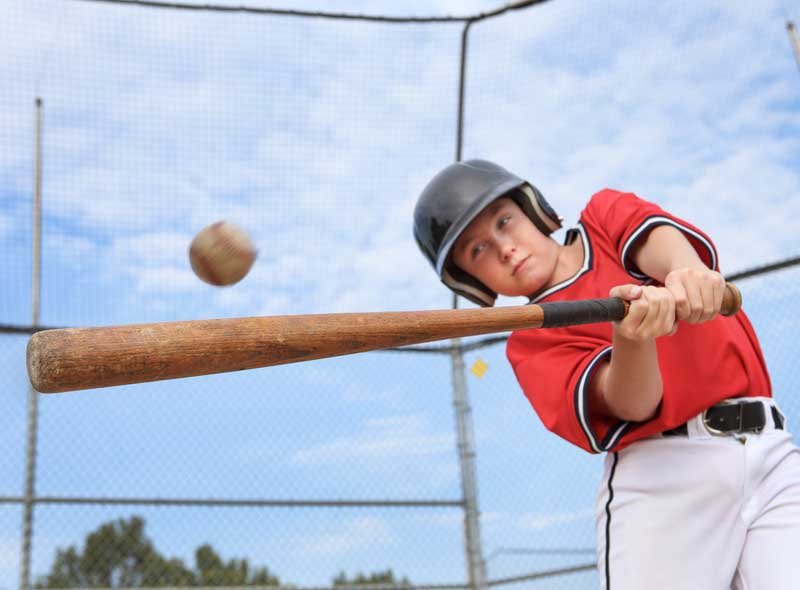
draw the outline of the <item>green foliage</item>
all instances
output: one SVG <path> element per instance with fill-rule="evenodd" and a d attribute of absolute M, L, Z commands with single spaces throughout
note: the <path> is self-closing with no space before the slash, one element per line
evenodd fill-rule
<path fill-rule="evenodd" d="M 207 543 L 195 551 L 195 570 L 190 570 L 180 559 L 161 556 L 144 533 L 144 519 L 135 516 L 127 520 L 122 519 L 104 524 L 87 536 L 82 551 L 73 546 L 63 549 L 58 549 L 50 573 L 36 581 L 36 588 L 124 588 L 174 586 L 218 586 L 279 585 L 279 579 L 271 574 L 267 568 L 251 568 L 247 560 L 231 560 L 226 563 Z"/>
<path fill-rule="evenodd" d="M 407 588 L 411 586 L 409 581 L 405 576 L 401 580 L 397 580 L 392 570 L 388 568 L 386 571 L 373 573 L 368 575 L 363 574 L 359 571 L 353 579 L 348 579 L 345 573 L 341 572 L 333 581 L 334 587 L 347 587 L 360 585 L 373 586 L 394 586 L 398 588 Z"/>
<path fill-rule="evenodd" d="M 121 519 L 104 524 L 87 536 L 82 549 L 73 546 L 57 550 L 50 572 L 36 581 L 35 588 L 113 588 L 225 586 L 277 586 L 281 582 L 265 567 L 251 567 L 247 559 L 232 559 L 226 562 L 208 543 L 196 548 L 194 569 L 189 569 L 180 559 L 161 556 L 144 532 L 145 523 L 141 517 L 134 516 L 127 520 Z M 366 575 L 359 572 L 350 580 L 343 571 L 333 581 L 333 586 L 342 588 L 363 585 L 393 586 L 402 589 L 412 586 L 406 577 L 397 581 L 392 569 Z"/>
<path fill-rule="evenodd" d="M 195 585 L 202 586 L 234 586 L 257 585 L 279 585 L 279 579 L 271 575 L 266 567 L 250 569 L 247 559 L 239 560 L 233 559 L 225 563 L 209 544 L 205 544 L 198 548 L 195 553 L 196 568 L 195 573 Z"/>

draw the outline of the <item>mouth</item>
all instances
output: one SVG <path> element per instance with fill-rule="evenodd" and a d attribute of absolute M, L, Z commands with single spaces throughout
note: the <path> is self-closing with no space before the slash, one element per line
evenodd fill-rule
<path fill-rule="evenodd" d="M 512 277 L 516 275 L 519 270 L 526 264 L 530 257 L 530 255 L 524 258 L 515 265 L 512 271 L 511 275 Z"/>

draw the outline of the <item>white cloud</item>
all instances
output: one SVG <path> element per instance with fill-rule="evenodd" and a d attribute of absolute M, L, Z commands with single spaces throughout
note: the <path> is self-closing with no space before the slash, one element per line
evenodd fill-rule
<path fill-rule="evenodd" d="M 252 306 L 254 296 L 252 292 L 245 290 L 236 288 L 236 284 L 225 288 L 216 288 L 214 292 L 214 300 L 219 307 L 226 309 L 246 309 Z M 198 277 L 193 277 L 196 284 Z"/>
<path fill-rule="evenodd" d="M 209 313 L 233 312 L 274 314 L 447 307 L 451 301 L 411 238 L 411 215 L 417 194 L 430 176 L 453 157 L 459 25 L 404 27 L 163 11 L 153 20 L 152 11 L 75 3 L 53 10 L 51 1 L 16 7 L 0 30 L 4 49 L 38 66 L 0 65 L 5 76 L 19 82 L 11 109 L 0 115 L 0 142 L 30 146 L 31 100 L 26 94 L 38 83 L 46 88 L 47 162 L 45 181 L 49 214 L 86 234 L 115 237 L 108 281 L 134 278 L 138 294 L 149 295 L 152 304 L 180 310 L 185 293 L 204 287 L 186 272 L 185 250 L 174 245 L 214 220 L 227 219 L 246 227 L 259 248 L 259 259 L 247 279 L 234 289 L 214 292 Z M 788 220 L 795 218 L 800 182 L 796 157 L 798 142 L 787 132 L 796 122 L 796 69 L 775 4 L 741 7 L 684 3 L 678 9 L 633 3 L 587 8 L 581 5 L 549 3 L 472 27 L 469 56 L 465 156 L 488 156 L 534 181 L 571 223 L 592 192 L 607 186 L 638 192 L 693 220 L 716 240 L 726 269 L 734 270 L 800 249 Z M 336 2 L 337 11 L 461 14 L 497 7 L 494 1 L 433 3 Z M 0 179 L 28 191 L 27 149 L 0 151 Z M 231 35 L 211 45 L 206 42 L 223 18 Z M 21 23 L 36 20 L 34 51 Z M 298 31 L 308 41 L 298 48 Z"/>
<path fill-rule="evenodd" d="M 184 268 L 170 267 L 162 267 L 160 268 L 140 268 L 131 270 L 138 293 L 144 293 L 165 292 L 169 293 L 182 292 L 192 292 L 200 290 L 202 284 L 196 275 L 191 271 Z"/>
<path fill-rule="evenodd" d="M 0 538 L 0 575 L 3 570 L 10 570 L 19 566 L 19 552 L 20 544 L 19 539 Z"/>
<path fill-rule="evenodd" d="M 125 236 L 114 239 L 108 249 L 103 251 L 104 260 L 103 265 L 110 280 L 121 275 L 132 281 L 138 294 L 145 295 L 196 293 L 202 291 L 205 285 L 191 270 L 188 255 L 188 248 L 193 236 L 181 233 L 164 231 Z"/>
<path fill-rule="evenodd" d="M 514 513 L 516 512 L 484 510 L 480 514 L 480 525 L 487 537 L 498 538 L 510 535 L 515 531 L 528 532 L 556 528 L 573 523 L 591 521 L 595 516 L 593 508 L 549 513 L 529 512 Z M 464 515 L 460 512 L 450 512 L 429 515 L 424 518 L 425 524 L 452 529 L 456 531 L 463 527 Z"/>
<path fill-rule="evenodd" d="M 361 517 L 349 521 L 339 530 L 304 538 L 297 538 L 293 541 L 302 553 L 317 556 L 338 556 L 365 549 L 389 545 L 395 542 L 395 536 L 387 524 L 381 519 L 370 517 Z"/>
<path fill-rule="evenodd" d="M 47 231 L 43 233 L 43 246 L 54 255 L 63 261 L 69 260 L 74 262 L 98 255 L 100 249 L 98 244 L 93 240 L 87 237 L 79 236 L 59 231 Z"/>
<path fill-rule="evenodd" d="M 186 234 L 174 232 L 152 232 L 125 237 L 121 237 L 114 240 L 109 253 L 109 257 L 119 264 L 129 260 L 144 266 L 157 266 L 169 263 L 184 266 L 188 266 L 188 250 L 193 236 Z"/>
<path fill-rule="evenodd" d="M 438 433 L 428 431 L 425 417 L 418 415 L 383 418 L 375 418 L 365 421 L 360 432 L 351 436 L 346 436 L 334 439 L 326 443 L 297 451 L 292 458 L 297 464 L 311 464 L 336 462 L 355 459 L 382 462 L 393 460 L 399 457 L 428 456 L 453 452 L 453 432 Z"/>
<path fill-rule="evenodd" d="M 0 240 L 4 239 L 10 235 L 12 231 L 12 220 L 10 217 L 0 214 Z"/>
<path fill-rule="evenodd" d="M 525 513 L 516 518 L 516 522 L 518 527 L 525 530 L 539 530 L 576 522 L 585 521 L 594 518 L 594 510 L 589 509 L 570 512 L 542 513 Z"/>

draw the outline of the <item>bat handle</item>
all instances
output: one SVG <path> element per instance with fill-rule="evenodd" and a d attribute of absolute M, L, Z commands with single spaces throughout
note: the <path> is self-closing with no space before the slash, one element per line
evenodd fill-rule
<path fill-rule="evenodd" d="M 725 284 L 725 290 L 723 294 L 723 299 L 720 310 L 720 314 L 723 316 L 731 316 L 736 314 L 741 309 L 742 303 L 742 295 L 740 290 L 733 283 L 727 282 Z M 623 317 L 627 314 L 630 306 L 629 302 L 623 300 L 624 312 Z"/>
<path fill-rule="evenodd" d="M 563 327 L 584 324 L 622 320 L 628 313 L 630 306 L 629 302 L 616 297 L 605 299 L 593 299 L 578 301 L 545 302 L 539 305 L 542 314 L 541 321 L 538 327 L 547 328 Z M 738 312 L 742 304 L 742 297 L 738 288 L 731 283 L 726 283 L 726 286 L 720 312 L 723 317 L 733 315 Z"/>

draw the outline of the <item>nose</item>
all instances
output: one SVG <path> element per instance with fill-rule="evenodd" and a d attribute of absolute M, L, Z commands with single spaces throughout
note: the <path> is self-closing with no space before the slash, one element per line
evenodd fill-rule
<path fill-rule="evenodd" d="M 505 239 L 500 242 L 499 246 L 499 250 L 502 261 L 507 261 L 511 259 L 516 250 L 516 248 L 512 241 L 507 239 Z"/>

